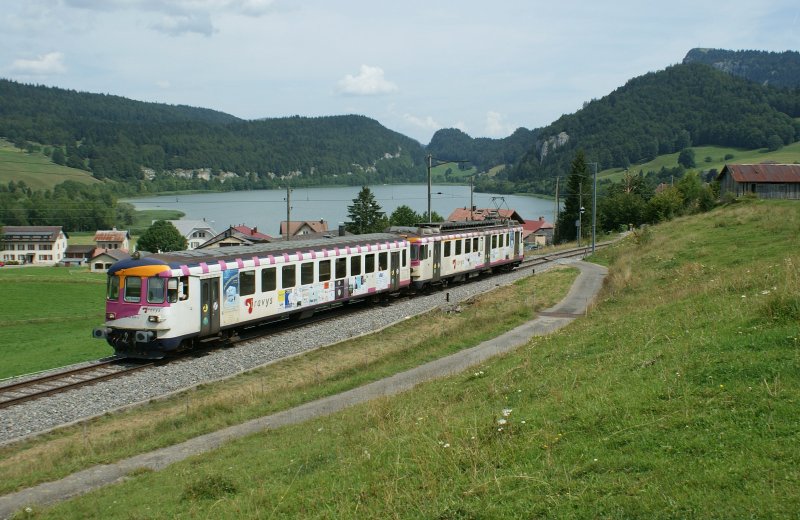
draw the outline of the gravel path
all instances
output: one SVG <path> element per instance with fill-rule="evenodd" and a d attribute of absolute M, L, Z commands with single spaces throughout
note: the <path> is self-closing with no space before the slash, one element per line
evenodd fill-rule
<path fill-rule="evenodd" d="M 227 378 L 286 357 L 298 354 L 360 335 L 369 333 L 440 306 L 452 304 L 531 275 L 531 268 L 522 268 L 511 273 L 489 277 L 449 288 L 445 291 L 398 301 L 387 307 L 374 306 L 369 313 L 359 312 L 332 322 L 328 321 L 265 337 L 240 343 L 234 348 L 216 350 L 208 355 L 147 370 L 116 380 L 101 383 L 5 409 L 0 412 L 0 445 L 43 433 L 49 430 L 143 403 L 194 387 L 200 384 Z M 546 264 L 535 267 L 538 273 L 546 270 L 555 264 Z M 577 259 L 557 260 L 556 264 L 570 264 Z M 445 301 L 448 292 L 450 296 L 449 304 Z"/>

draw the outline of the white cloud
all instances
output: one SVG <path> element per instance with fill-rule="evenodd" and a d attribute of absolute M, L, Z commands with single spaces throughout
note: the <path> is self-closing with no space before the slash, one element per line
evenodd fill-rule
<path fill-rule="evenodd" d="M 504 116 L 498 112 L 492 111 L 487 111 L 486 118 L 485 133 L 491 137 L 505 137 L 511 134 L 516 129 L 504 121 Z"/>
<path fill-rule="evenodd" d="M 51 52 L 43 55 L 39 55 L 36 59 L 17 59 L 12 64 L 12 70 L 23 73 L 39 75 L 58 74 L 66 72 L 66 68 L 63 63 L 63 54 L 59 52 Z"/>
<path fill-rule="evenodd" d="M 423 118 L 421 118 L 407 113 L 403 115 L 403 119 L 407 122 L 415 126 L 423 129 L 432 130 L 437 130 L 443 127 L 429 115 Z"/>
<path fill-rule="evenodd" d="M 203 12 L 198 14 L 172 15 L 166 15 L 158 22 L 151 25 L 153 29 L 171 36 L 178 36 L 189 33 L 195 33 L 207 36 L 212 36 L 214 29 L 210 17 Z"/>
<path fill-rule="evenodd" d="M 385 78 L 383 69 L 366 65 L 361 65 L 359 74 L 355 76 L 348 74 L 343 79 L 338 82 L 339 92 L 350 95 L 376 95 L 387 94 L 398 90 L 398 86 Z"/>

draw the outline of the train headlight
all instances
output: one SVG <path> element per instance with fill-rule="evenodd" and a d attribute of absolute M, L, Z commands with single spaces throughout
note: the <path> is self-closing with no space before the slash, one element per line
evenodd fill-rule
<path fill-rule="evenodd" d="M 116 318 L 116 314 L 113 312 L 107 312 L 106 315 L 106 320 L 108 321 L 117 319 Z"/>
<path fill-rule="evenodd" d="M 148 316 L 148 322 L 155 323 L 157 323 L 161 321 L 160 316 L 156 315 L 152 315 Z"/>

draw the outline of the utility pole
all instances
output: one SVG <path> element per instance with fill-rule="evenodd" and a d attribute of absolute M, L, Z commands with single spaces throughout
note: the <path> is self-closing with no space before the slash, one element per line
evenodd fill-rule
<path fill-rule="evenodd" d="M 474 208 L 473 199 L 473 186 L 474 176 L 473 174 L 470 178 L 470 215 L 469 220 L 472 221 L 473 219 L 473 212 Z"/>
<path fill-rule="evenodd" d="M 592 246 L 591 250 L 594 254 L 596 245 L 596 217 L 597 195 L 597 175 L 598 163 L 594 162 L 593 189 L 592 221 Z"/>
<path fill-rule="evenodd" d="M 576 223 L 577 227 L 577 247 L 580 247 L 581 243 L 581 229 L 583 209 L 582 202 L 582 180 L 579 184 L 579 211 L 578 218 Z"/>
<path fill-rule="evenodd" d="M 431 221 L 431 175 L 432 163 L 433 159 L 431 154 L 428 154 L 427 159 L 428 159 L 427 170 L 427 222 L 430 223 Z"/>
<path fill-rule="evenodd" d="M 291 190 L 288 184 L 287 187 L 286 203 L 287 201 L 286 212 L 287 217 L 286 224 L 286 239 L 288 242 L 291 238 L 290 231 L 290 226 L 291 218 L 290 220 L 291 210 L 290 196 Z"/>

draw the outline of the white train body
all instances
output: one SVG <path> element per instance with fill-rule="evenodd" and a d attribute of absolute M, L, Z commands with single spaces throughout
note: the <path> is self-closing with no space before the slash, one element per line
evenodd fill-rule
<path fill-rule="evenodd" d="M 238 329 L 365 298 L 383 298 L 412 286 L 418 288 L 455 281 L 500 267 L 510 269 L 522 261 L 521 226 L 491 223 L 442 223 L 409 228 L 393 228 L 389 233 L 283 241 L 265 244 L 166 253 L 118 262 L 109 270 L 105 325 L 94 330 L 94 337 L 106 339 L 118 355 L 147 358 L 159 358 L 172 351 L 191 347 L 201 340 L 229 335 Z"/>

